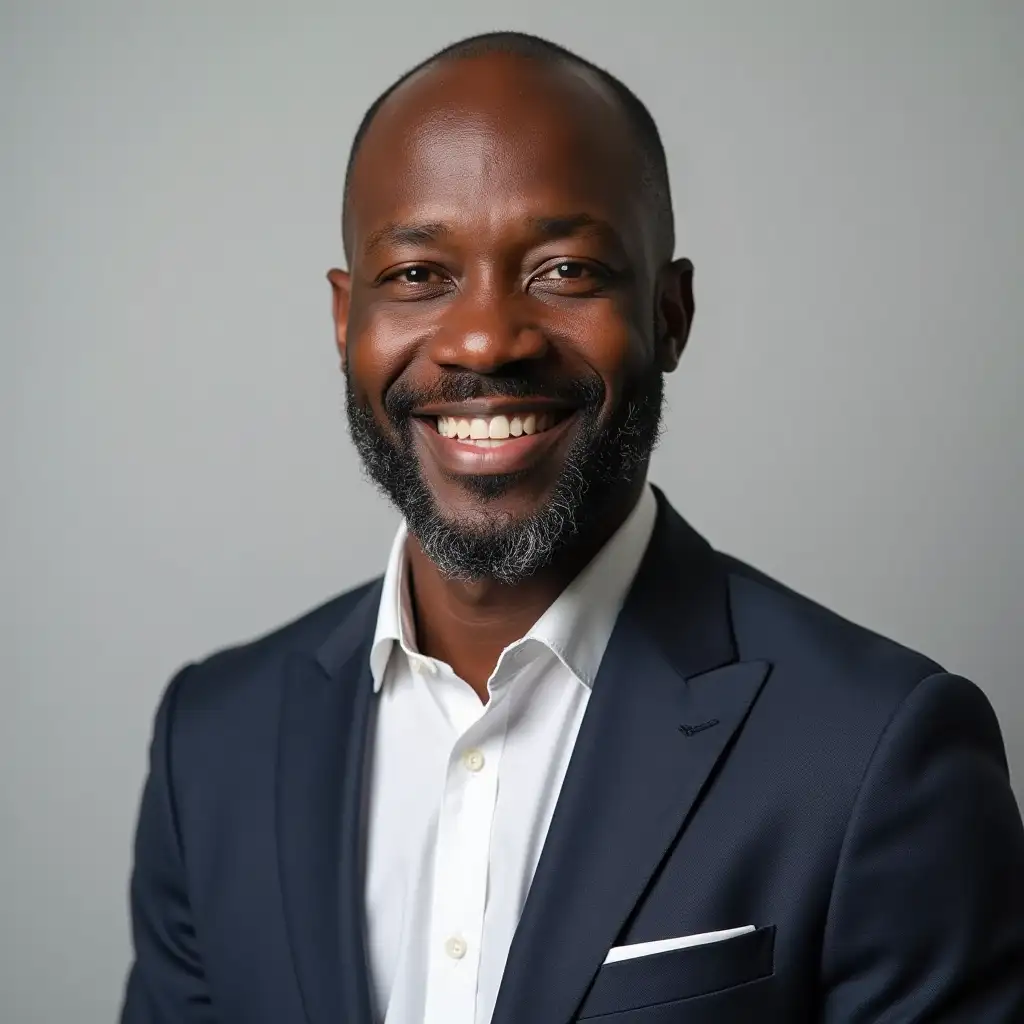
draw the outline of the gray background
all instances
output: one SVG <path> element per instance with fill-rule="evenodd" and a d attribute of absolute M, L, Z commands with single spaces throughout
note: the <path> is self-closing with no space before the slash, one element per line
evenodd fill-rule
<path fill-rule="evenodd" d="M 154 705 L 169 674 L 186 659 L 265 630 L 382 569 L 395 518 L 360 479 L 345 433 L 324 270 L 341 260 L 336 217 L 346 148 L 361 112 L 392 78 L 433 49 L 469 32 L 511 26 L 550 35 L 618 73 L 648 102 L 664 133 L 677 197 L 680 247 L 697 265 L 698 314 L 691 347 L 669 389 L 668 431 L 652 476 L 712 541 L 853 618 L 927 652 L 984 687 L 1003 722 L 1019 795 L 1024 778 L 1024 709 L 1019 650 L 1024 604 L 1024 433 L 1021 313 L 1024 153 L 1024 4 L 991 2 L 699 3 L 518 2 L 500 18 L 469 2 L 308 3 L 34 3 L 2 3 L 0 68 L 2 184 L 0 428 L 3 488 L 0 749 L 0 1016 L 6 1022 L 111 1021 L 130 954 L 125 904 L 131 835 Z"/>

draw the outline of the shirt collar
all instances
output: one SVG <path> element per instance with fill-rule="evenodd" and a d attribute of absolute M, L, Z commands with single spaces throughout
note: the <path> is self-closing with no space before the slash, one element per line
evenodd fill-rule
<path fill-rule="evenodd" d="M 370 665 L 375 691 L 379 690 L 382 684 L 386 667 L 393 647 L 396 643 L 407 649 L 414 649 L 414 634 L 408 590 L 405 547 L 409 531 L 404 521 L 400 525 L 392 544 L 383 581 L 375 633 L 370 655 Z"/>
<path fill-rule="evenodd" d="M 657 502 L 649 484 L 645 484 L 638 502 L 624 522 L 587 566 L 543 614 L 525 636 L 507 649 L 535 640 L 550 649 L 581 684 L 592 687 L 617 617 L 652 536 L 657 514 Z M 375 691 L 380 689 L 391 652 L 397 642 L 408 654 L 417 651 L 407 581 L 405 547 L 408 531 L 404 521 L 400 526 L 392 545 L 384 577 L 376 628 L 370 655 L 370 665 Z"/>

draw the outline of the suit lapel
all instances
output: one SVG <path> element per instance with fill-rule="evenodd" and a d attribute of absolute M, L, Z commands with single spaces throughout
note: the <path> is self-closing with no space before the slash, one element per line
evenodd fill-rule
<path fill-rule="evenodd" d="M 363 781 L 372 705 L 372 684 L 367 656 L 379 597 L 379 586 L 373 586 L 323 646 L 315 657 L 296 654 L 289 661 L 281 711 L 276 812 L 281 886 L 295 968 L 309 1024 L 372 1024 L 363 924 Z"/>
<path fill-rule="evenodd" d="M 659 517 L 649 549 L 617 623 L 597 677 L 523 913 L 511 947 L 492 1024 L 563 1024 L 572 1018 L 594 976 L 690 813 L 764 682 L 770 666 L 763 662 L 736 662 L 725 580 L 709 547 L 673 512 L 659 493 Z"/>

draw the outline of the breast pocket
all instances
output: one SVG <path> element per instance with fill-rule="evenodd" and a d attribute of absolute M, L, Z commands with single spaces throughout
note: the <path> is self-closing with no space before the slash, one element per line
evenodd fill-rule
<path fill-rule="evenodd" d="M 578 1020 L 625 1012 L 722 992 L 769 977 L 773 974 L 775 925 L 719 942 L 617 961 L 601 967 L 589 992 L 579 1010 Z"/>

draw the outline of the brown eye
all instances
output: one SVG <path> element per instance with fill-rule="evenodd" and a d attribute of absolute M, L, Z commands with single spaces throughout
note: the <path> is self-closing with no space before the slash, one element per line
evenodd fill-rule
<path fill-rule="evenodd" d="M 593 273 L 587 265 L 577 261 L 564 261 L 555 265 L 539 276 L 546 280 L 578 280 Z"/>
<path fill-rule="evenodd" d="M 436 283 L 438 276 L 436 272 L 425 266 L 410 266 L 397 271 L 390 279 L 405 284 L 419 285 L 424 284 Z"/>
<path fill-rule="evenodd" d="M 552 295 L 579 298 L 604 296 L 616 278 L 615 272 L 603 264 L 579 259 L 563 259 L 555 261 L 540 269 L 531 280 L 534 290 Z"/>
<path fill-rule="evenodd" d="M 396 300 L 416 300 L 431 299 L 448 293 L 452 285 L 451 279 L 444 270 L 427 264 L 411 264 L 387 271 L 378 279 L 377 286 L 383 288 L 385 294 Z"/>

